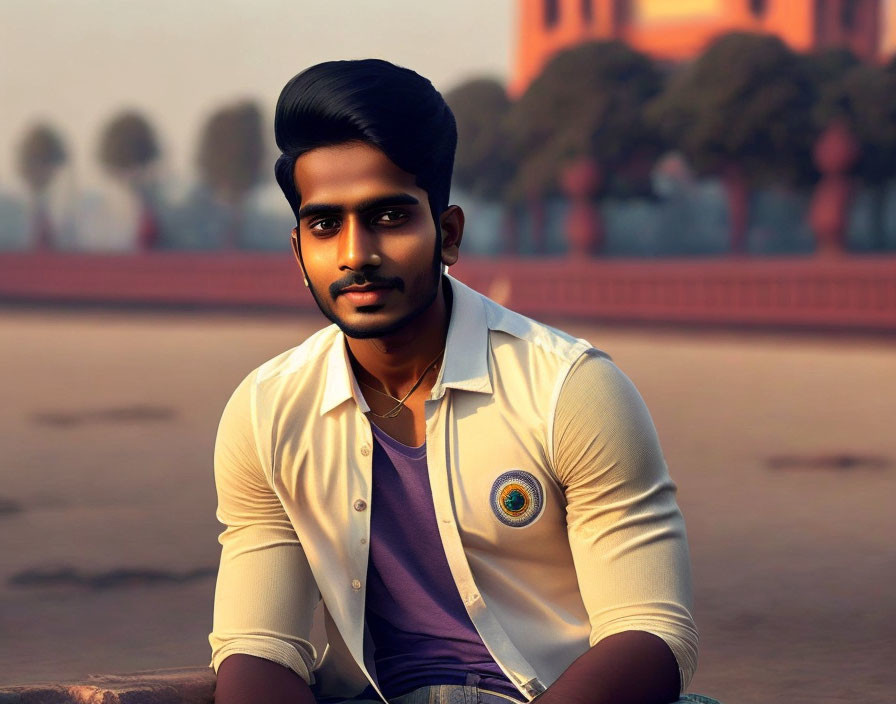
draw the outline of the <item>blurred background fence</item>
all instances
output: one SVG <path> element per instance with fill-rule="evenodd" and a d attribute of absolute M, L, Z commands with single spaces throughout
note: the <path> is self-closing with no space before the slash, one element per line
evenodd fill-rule
<path fill-rule="evenodd" d="M 571 316 L 620 321 L 878 332 L 896 332 L 896 281 L 892 259 L 871 257 L 812 260 L 797 258 L 754 259 L 598 260 L 466 257 L 451 271 L 467 284 L 520 312 L 538 316 Z M 288 254 L 242 253 L 199 254 L 170 252 L 111 256 L 42 254 L 0 255 L 0 299 L 24 302 L 62 301 L 92 304 L 128 304 L 317 310 Z"/>

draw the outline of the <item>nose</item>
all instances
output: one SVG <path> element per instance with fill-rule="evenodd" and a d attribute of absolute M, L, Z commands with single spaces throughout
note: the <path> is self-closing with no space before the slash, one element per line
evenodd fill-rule
<path fill-rule="evenodd" d="M 346 219 L 339 234 L 338 257 L 338 265 L 340 270 L 360 271 L 366 268 L 373 268 L 379 265 L 382 260 L 377 251 L 377 239 L 375 233 L 371 232 L 357 216 L 351 216 Z"/>

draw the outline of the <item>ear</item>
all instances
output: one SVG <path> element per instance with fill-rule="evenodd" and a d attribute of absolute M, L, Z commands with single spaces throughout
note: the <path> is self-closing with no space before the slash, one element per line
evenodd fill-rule
<path fill-rule="evenodd" d="M 460 246 L 462 239 L 465 221 L 464 213 L 459 206 L 451 205 L 440 215 L 441 241 L 441 260 L 444 265 L 451 266 L 458 260 Z"/>
<path fill-rule="evenodd" d="M 297 228 L 293 228 L 291 232 L 291 244 L 294 256 L 299 267 L 302 272 L 304 285 L 307 287 L 309 284 L 300 252 Z"/>

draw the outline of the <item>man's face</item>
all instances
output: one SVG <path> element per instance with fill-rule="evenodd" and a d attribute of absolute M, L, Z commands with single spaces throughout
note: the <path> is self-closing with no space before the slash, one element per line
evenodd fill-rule
<path fill-rule="evenodd" d="M 362 338 L 382 337 L 402 329 L 430 307 L 439 291 L 441 254 L 440 241 L 431 213 L 427 193 L 416 185 L 414 176 L 398 167 L 381 151 L 366 143 L 351 142 L 314 149 L 297 158 L 294 173 L 296 187 L 301 196 L 299 224 L 293 238 L 293 246 L 318 306 L 327 318 L 338 325 L 349 337 Z"/>

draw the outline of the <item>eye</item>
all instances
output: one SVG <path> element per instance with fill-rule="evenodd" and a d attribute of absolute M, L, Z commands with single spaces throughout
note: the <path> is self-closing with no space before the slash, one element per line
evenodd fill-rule
<path fill-rule="evenodd" d="M 339 227 L 339 221 L 335 218 L 323 218 L 309 222 L 309 230 L 316 235 L 324 235 L 334 233 Z"/>
<path fill-rule="evenodd" d="M 373 220 L 374 225 L 386 227 L 395 227 L 404 223 L 409 219 L 409 215 L 405 211 L 397 209 L 388 209 L 377 214 Z"/>

